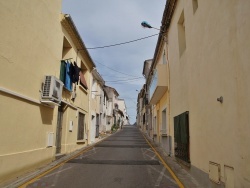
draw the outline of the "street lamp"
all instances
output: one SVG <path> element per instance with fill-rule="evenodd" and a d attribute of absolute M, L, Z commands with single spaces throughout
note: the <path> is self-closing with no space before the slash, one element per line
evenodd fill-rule
<path fill-rule="evenodd" d="M 141 26 L 145 28 L 150 28 L 151 29 L 152 28 L 160 31 L 160 29 L 153 27 L 148 23 L 146 21 L 142 21 L 144 22 L 141 22 Z"/>

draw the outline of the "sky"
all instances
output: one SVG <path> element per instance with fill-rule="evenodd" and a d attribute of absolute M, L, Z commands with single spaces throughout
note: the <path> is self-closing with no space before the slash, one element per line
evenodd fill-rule
<path fill-rule="evenodd" d="M 131 125 L 136 122 L 137 95 L 145 82 L 145 80 L 142 74 L 144 61 L 153 58 L 158 36 L 151 35 L 158 34 L 158 30 L 145 28 L 141 26 L 141 21 L 146 21 L 152 26 L 156 28 L 160 28 L 166 0 L 81 0 L 62 0 L 62 13 L 70 15 L 92 59 L 96 65 L 97 70 L 105 81 L 105 85 L 115 88 L 119 94 L 119 98 L 125 100 L 125 101 Z M 122 43 L 127 43 L 125 44 L 102 48 L 95 48 L 98 47 L 108 46 Z M 149 36 L 153 37 L 145 38 L 147 39 L 137 40 Z M 137 42 L 129 42 L 135 40 Z"/>

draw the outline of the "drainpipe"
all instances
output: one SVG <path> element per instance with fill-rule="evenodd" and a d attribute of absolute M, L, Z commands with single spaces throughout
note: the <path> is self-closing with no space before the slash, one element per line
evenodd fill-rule
<path fill-rule="evenodd" d="M 170 118 L 171 120 L 170 115 L 170 111 L 171 107 L 170 102 L 170 63 L 168 57 L 168 42 L 165 36 L 164 37 L 163 39 L 166 45 L 167 50 L 165 51 L 167 51 L 167 55 L 166 60 L 167 58 L 168 72 L 168 100 L 169 104 L 168 117 L 169 117 L 168 119 L 169 123 L 168 121 L 169 127 L 168 125 L 169 131 L 169 135 L 170 133 L 171 128 L 170 124 L 171 122 Z M 172 154 L 172 147 L 170 139 L 170 136 L 169 138 L 169 154 L 167 155 L 171 156 Z"/>

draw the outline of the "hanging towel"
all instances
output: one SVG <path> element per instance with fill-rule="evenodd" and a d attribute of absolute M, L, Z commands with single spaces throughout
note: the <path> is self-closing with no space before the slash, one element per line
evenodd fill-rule
<path fill-rule="evenodd" d="M 66 71 L 65 82 L 65 86 L 67 90 L 72 91 L 72 86 L 71 73 L 70 69 L 71 63 L 67 62 L 66 65 Z"/>

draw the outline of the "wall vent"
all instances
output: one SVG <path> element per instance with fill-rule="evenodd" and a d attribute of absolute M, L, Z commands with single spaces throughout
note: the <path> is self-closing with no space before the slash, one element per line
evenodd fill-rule
<path fill-rule="evenodd" d="M 218 184 L 220 184 L 220 164 L 219 164 L 209 161 L 209 179 Z"/>

